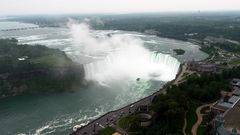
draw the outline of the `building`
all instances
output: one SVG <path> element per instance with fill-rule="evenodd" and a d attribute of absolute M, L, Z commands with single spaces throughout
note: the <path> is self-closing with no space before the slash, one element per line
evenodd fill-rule
<path fill-rule="evenodd" d="M 231 84 L 233 87 L 240 88 L 240 79 L 236 78 L 234 78 L 231 82 Z"/>
<path fill-rule="evenodd" d="M 194 71 L 200 72 L 202 73 L 206 72 L 204 73 L 209 73 L 216 72 L 217 69 L 215 64 L 213 64 L 205 63 L 201 62 L 192 61 L 188 63 L 188 69 Z"/>
<path fill-rule="evenodd" d="M 239 96 L 240 96 L 240 88 L 237 87 L 233 87 L 233 90 L 232 95 Z"/>
<path fill-rule="evenodd" d="M 211 106 L 211 111 L 215 113 L 217 115 L 224 113 L 229 110 L 235 107 L 235 106 L 240 100 L 240 91 L 238 90 L 234 90 L 231 95 L 233 95 L 227 100 L 229 101 L 223 101 L 225 100 L 221 99 Z"/>
<path fill-rule="evenodd" d="M 209 44 L 224 43 L 228 41 L 227 40 L 223 38 L 220 38 L 208 36 L 204 39 L 204 42 L 207 42 Z"/>
<path fill-rule="evenodd" d="M 214 120 L 214 131 L 215 135 L 240 135 L 240 101 L 238 101 L 236 105 L 232 108 L 228 110 L 224 113 L 217 115 L 215 119 Z"/>
<path fill-rule="evenodd" d="M 140 126 L 143 127 L 147 127 L 151 125 L 152 121 L 152 116 L 149 114 L 145 113 L 141 113 L 139 114 L 140 118 Z"/>
<path fill-rule="evenodd" d="M 147 113 L 149 111 L 149 107 L 146 105 L 140 105 L 136 110 L 135 112 L 140 113 Z"/>
<path fill-rule="evenodd" d="M 222 99 L 220 100 L 211 107 L 212 113 L 213 111 L 216 115 L 216 116 L 214 120 L 214 134 L 217 135 L 240 135 L 240 89 L 236 88 L 232 93 L 232 96 L 227 100 L 229 101 L 223 101 Z"/>
<path fill-rule="evenodd" d="M 231 108 L 232 104 L 227 102 L 224 102 L 222 98 L 221 100 L 220 100 L 217 102 L 212 106 L 211 107 L 211 111 L 216 115 L 218 115 L 224 113 L 229 109 Z"/>

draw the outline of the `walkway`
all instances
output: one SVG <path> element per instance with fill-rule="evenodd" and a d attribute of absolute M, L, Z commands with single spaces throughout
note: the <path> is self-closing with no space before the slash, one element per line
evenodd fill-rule
<path fill-rule="evenodd" d="M 187 73 L 189 75 L 193 74 L 194 72 L 187 69 L 187 63 L 183 63 L 181 67 L 181 71 L 180 72 L 177 76 L 173 83 L 175 85 L 177 85 L 184 82 L 185 80 L 186 75 L 185 74 Z"/>
<path fill-rule="evenodd" d="M 211 104 L 205 104 L 201 106 L 199 106 L 196 110 L 197 118 L 198 118 L 197 122 L 193 125 L 191 132 L 192 132 L 192 135 L 197 135 L 197 131 L 199 126 L 201 125 L 203 118 L 203 114 L 201 114 L 201 110 L 206 107 L 210 106 L 214 103 L 209 103 Z"/>
<path fill-rule="evenodd" d="M 156 92 L 151 95 L 140 100 L 136 102 L 119 109 L 114 111 L 109 112 L 98 118 L 92 121 L 86 125 L 77 129 L 78 130 L 74 132 L 69 135 L 93 135 L 95 134 L 103 128 L 101 127 L 105 127 L 109 126 L 117 128 L 120 132 L 124 132 L 125 135 L 127 133 L 121 130 L 116 124 L 119 119 L 124 116 L 128 116 L 131 114 L 135 113 L 136 110 L 141 106 L 147 106 L 151 105 L 152 101 L 153 100 L 155 96 L 166 93 L 166 87 L 168 84 L 172 84 L 180 75 L 183 75 L 183 70 L 180 70 L 179 74 L 178 74 L 176 79 L 164 85 L 162 89 Z M 99 126 L 100 125 L 102 126 Z"/>
<path fill-rule="evenodd" d="M 184 118 L 184 125 L 182 129 L 182 131 L 183 135 L 187 135 L 186 132 L 187 122 L 186 115 Z"/>

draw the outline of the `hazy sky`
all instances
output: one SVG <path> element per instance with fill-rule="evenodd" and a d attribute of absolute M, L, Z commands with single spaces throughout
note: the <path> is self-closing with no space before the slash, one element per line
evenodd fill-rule
<path fill-rule="evenodd" d="M 204 11 L 229 10 L 240 10 L 240 0 L 0 0 L 0 15 L 21 14 L 44 14 L 48 13 L 52 14 L 75 13 L 117 13 L 150 12 L 174 11 L 196 11 L 200 10 Z"/>

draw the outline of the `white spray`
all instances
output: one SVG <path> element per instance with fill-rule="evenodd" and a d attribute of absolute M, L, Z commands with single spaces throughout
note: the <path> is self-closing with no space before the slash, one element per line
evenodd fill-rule
<path fill-rule="evenodd" d="M 127 80 L 136 80 L 137 78 L 142 79 L 156 79 L 162 81 L 169 81 L 175 78 L 180 64 L 177 60 L 169 55 L 165 55 L 160 53 L 155 53 L 150 51 L 143 46 L 144 42 L 140 39 L 129 35 L 120 34 L 116 34 L 110 35 L 106 34 L 98 37 L 95 36 L 98 31 L 91 30 L 88 24 L 82 23 L 80 24 L 73 24 L 69 25 L 72 33 L 74 45 L 82 52 L 88 55 L 95 56 L 103 56 L 103 58 L 95 61 L 84 66 L 87 80 L 91 80 L 96 81 L 102 84 L 108 84 L 109 82 Z"/>

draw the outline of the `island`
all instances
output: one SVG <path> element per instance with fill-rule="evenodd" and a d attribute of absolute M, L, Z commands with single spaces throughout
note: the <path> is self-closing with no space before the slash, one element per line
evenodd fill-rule
<path fill-rule="evenodd" d="M 84 71 L 83 66 L 79 64 L 72 61 L 64 52 L 57 49 L 48 48 L 48 47 L 40 45 L 27 45 L 19 44 L 16 39 L 0 39 L 0 98 L 25 94 L 44 93 L 49 93 L 67 91 L 74 90 L 79 87 L 83 85 Z"/>
<path fill-rule="evenodd" d="M 185 50 L 181 49 L 173 49 L 174 52 L 178 55 L 183 55 L 185 52 Z"/>

